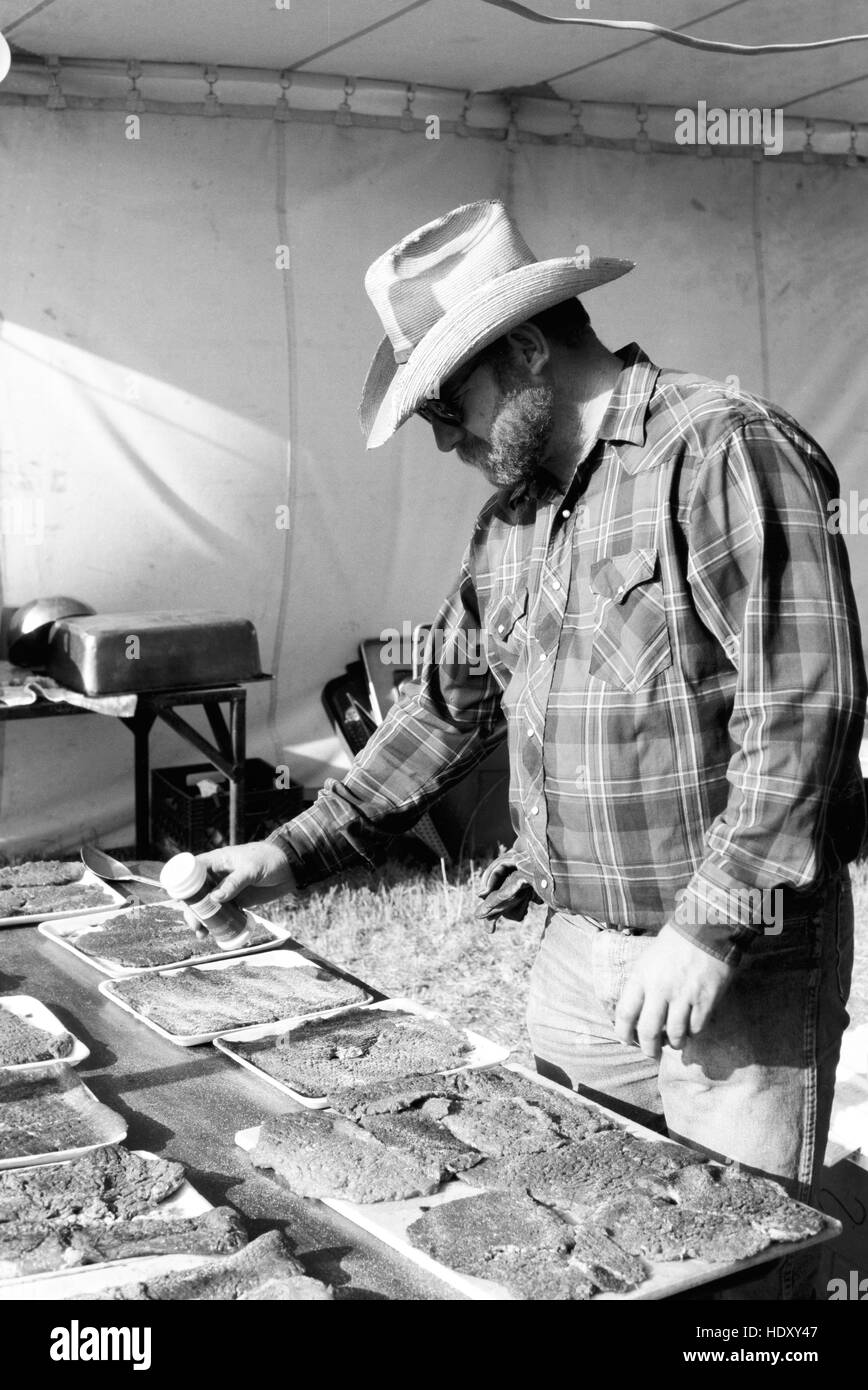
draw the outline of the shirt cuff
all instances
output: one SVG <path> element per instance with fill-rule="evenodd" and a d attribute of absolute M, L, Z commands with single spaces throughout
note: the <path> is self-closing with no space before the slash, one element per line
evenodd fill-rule
<path fill-rule="evenodd" d="M 331 861 L 333 857 L 319 852 L 313 835 L 299 835 L 300 828 L 296 828 L 296 821 L 284 825 L 267 837 L 267 842 L 273 844 L 283 854 L 296 885 L 301 890 L 334 875 L 341 866 Z M 298 841 L 294 837 L 299 836 Z"/>
<path fill-rule="evenodd" d="M 709 954 L 729 964 L 738 965 L 745 951 L 763 934 L 777 935 L 781 929 L 782 895 L 780 889 L 761 888 L 743 883 L 716 866 L 705 863 L 696 872 L 685 890 L 678 896 L 676 909 L 667 923 L 678 933 Z"/>

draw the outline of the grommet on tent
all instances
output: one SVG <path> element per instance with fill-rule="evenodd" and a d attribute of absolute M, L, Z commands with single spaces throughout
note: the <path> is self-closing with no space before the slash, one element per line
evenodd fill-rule
<path fill-rule="evenodd" d="M 139 113 L 145 110 L 144 98 L 138 86 L 138 81 L 142 74 L 143 69 L 139 62 L 131 60 L 127 64 L 127 71 L 130 81 L 130 89 L 127 95 L 127 108 L 130 113 Z"/>
<path fill-rule="evenodd" d="M 651 142 L 646 130 L 648 115 L 647 105 L 641 104 L 636 106 L 636 116 L 639 127 L 639 131 L 634 141 L 634 149 L 638 152 L 646 153 L 651 150 Z"/>
<path fill-rule="evenodd" d="M 214 91 L 214 87 L 219 78 L 219 72 L 216 66 L 204 67 L 203 74 L 204 79 L 208 85 L 209 90 L 203 104 L 205 116 L 215 116 L 221 114 L 221 108 L 219 100 Z"/>
<path fill-rule="evenodd" d="M 60 64 L 58 56 L 50 55 L 45 62 L 49 73 L 49 89 L 47 94 L 46 105 L 47 109 L 55 110 L 66 109 L 67 103 L 60 84 Z"/>
<path fill-rule="evenodd" d="M 400 118 L 400 129 L 405 132 L 413 132 L 415 128 L 415 121 L 413 113 L 413 104 L 415 100 L 415 85 L 411 83 L 407 85 L 406 96 L 406 103 Z"/>
<path fill-rule="evenodd" d="M 276 101 L 273 113 L 274 121 L 286 121 L 291 119 L 291 109 L 287 95 L 292 83 L 292 75 L 283 69 L 279 76 L 281 94 Z"/>
<path fill-rule="evenodd" d="M 860 161 L 856 150 L 857 130 L 856 125 L 851 125 L 850 130 L 850 137 L 848 150 L 844 161 L 846 166 L 851 168 L 858 167 Z"/>
<path fill-rule="evenodd" d="M 339 126 L 353 126 L 353 121 L 352 110 L 349 99 L 355 90 L 355 82 L 347 77 L 344 82 L 344 99 L 337 109 L 335 117 L 335 124 Z"/>
<path fill-rule="evenodd" d="M 587 145 L 587 135 L 582 124 L 583 102 L 569 103 L 569 113 L 572 119 L 572 124 L 568 134 L 568 143 L 579 147 Z"/>
<path fill-rule="evenodd" d="M 455 123 L 454 134 L 462 138 L 467 138 L 469 134 L 468 120 L 467 119 L 476 94 L 472 91 L 467 91 L 465 95 L 461 114 Z"/>
<path fill-rule="evenodd" d="M 805 124 L 805 144 L 802 151 L 802 161 L 806 163 L 812 163 L 817 161 L 817 153 L 812 144 L 812 139 L 814 132 L 814 124 L 810 119 L 806 119 Z"/>

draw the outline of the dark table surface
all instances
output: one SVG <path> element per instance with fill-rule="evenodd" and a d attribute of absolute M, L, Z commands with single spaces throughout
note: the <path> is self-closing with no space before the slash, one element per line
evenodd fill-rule
<path fill-rule="evenodd" d="M 332 1286 L 337 1299 L 435 1300 L 460 1298 L 457 1293 L 321 1203 L 298 1198 L 258 1174 L 234 1142 L 235 1131 L 260 1123 L 265 1116 L 295 1108 L 294 1102 L 208 1046 L 181 1048 L 166 1041 L 99 993 L 98 985 L 106 977 L 30 927 L 0 929 L 0 994 L 28 994 L 42 1001 L 92 1052 L 76 1070 L 98 1099 L 122 1115 L 128 1124 L 127 1145 L 182 1162 L 193 1185 L 213 1204 L 229 1203 L 245 1216 L 252 1236 L 277 1226 L 284 1230 L 307 1272 Z"/>

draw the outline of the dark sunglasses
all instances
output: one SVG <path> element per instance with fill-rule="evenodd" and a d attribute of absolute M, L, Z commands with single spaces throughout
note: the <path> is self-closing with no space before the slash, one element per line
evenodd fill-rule
<path fill-rule="evenodd" d="M 430 424 L 436 421 L 449 426 L 462 427 L 462 416 L 460 412 L 441 399 L 435 398 L 429 398 L 418 406 L 415 413 L 422 419 Z"/>
<path fill-rule="evenodd" d="M 463 427 L 463 413 L 460 406 L 453 403 L 451 398 L 462 392 L 481 364 L 477 362 L 469 367 L 449 393 L 450 399 L 431 397 L 422 402 L 415 412 L 418 416 L 430 424 L 435 420 L 448 426 Z"/>

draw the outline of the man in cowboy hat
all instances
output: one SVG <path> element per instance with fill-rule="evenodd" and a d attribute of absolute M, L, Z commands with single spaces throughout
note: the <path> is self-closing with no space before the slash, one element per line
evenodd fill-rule
<path fill-rule="evenodd" d="M 365 285 L 386 331 L 365 385 L 360 417 L 369 448 L 382 444 L 414 414 L 430 422 L 438 445 L 482 470 L 499 489 L 479 515 L 457 582 L 438 615 L 420 690 L 396 706 L 340 784 L 329 781 L 314 806 L 263 844 L 216 851 L 203 859 L 226 876 L 219 894 L 252 903 L 322 879 L 388 843 L 507 733 L 516 844 L 488 875 L 497 910 L 520 915 L 532 894 L 550 908 L 531 982 L 528 1025 L 540 1070 L 642 1119 L 662 1117 L 670 1133 L 785 1180 L 794 1194 L 809 1198 L 823 1159 L 852 958 L 852 903 L 847 868 L 864 838 L 865 808 L 859 762 L 866 684 L 845 548 L 825 523 L 839 484 L 828 459 L 792 418 L 763 401 L 691 374 L 655 367 L 635 343 L 614 353 L 599 343 L 577 296 L 631 270 L 630 262 L 573 257 L 537 262 L 499 201 L 461 207 L 414 232 L 370 266 Z M 479 631 L 486 661 L 469 662 Z"/>

